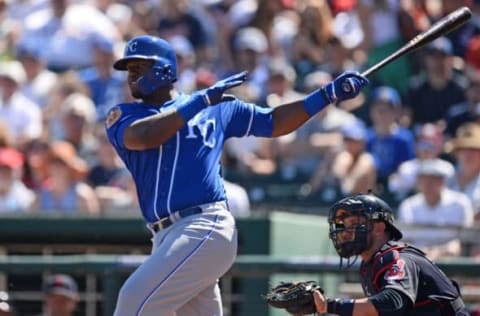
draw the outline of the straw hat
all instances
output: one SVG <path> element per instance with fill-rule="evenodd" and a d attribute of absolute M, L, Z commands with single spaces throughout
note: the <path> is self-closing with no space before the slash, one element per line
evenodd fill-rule
<path fill-rule="evenodd" d="M 456 137 L 451 140 L 445 144 L 445 152 L 452 152 L 460 148 L 480 149 L 480 124 L 476 123 L 465 123 L 458 128 L 456 133 Z"/>
<path fill-rule="evenodd" d="M 50 158 L 52 161 L 57 160 L 62 162 L 71 170 L 73 175 L 77 178 L 81 178 L 87 175 L 89 169 L 87 163 L 77 155 L 77 152 L 75 148 L 71 143 L 64 141 L 56 141 L 51 144 L 50 154 Z"/>

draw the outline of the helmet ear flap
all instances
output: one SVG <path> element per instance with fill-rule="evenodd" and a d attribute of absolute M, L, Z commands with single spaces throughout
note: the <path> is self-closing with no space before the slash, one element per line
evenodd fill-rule
<path fill-rule="evenodd" d="M 176 79 L 175 75 L 172 69 L 171 65 L 162 63 L 157 61 L 145 75 L 139 78 L 137 82 L 137 86 L 140 92 L 145 95 L 148 95 L 154 92 L 158 88 L 167 86 L 175 81 Z"/>

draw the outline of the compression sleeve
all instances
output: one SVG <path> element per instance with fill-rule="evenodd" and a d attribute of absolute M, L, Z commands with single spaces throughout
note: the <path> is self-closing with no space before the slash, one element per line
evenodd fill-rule
<path fill-rule="evenodd" d="M 406 315 L 411 308 L 413 304 L 411 300 L 406 294 L 391 288 L 385 288 L 380 292 L 374 295 L 369 297 L 369 301 L 374 305 L 379 315 L 380 316 L 397 316 Z"/>

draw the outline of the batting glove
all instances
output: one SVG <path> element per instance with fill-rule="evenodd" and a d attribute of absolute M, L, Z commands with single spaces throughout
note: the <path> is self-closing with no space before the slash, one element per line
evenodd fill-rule
<path fill-rule="evenodd" d="M 226 90 L 239 85 L 246 81 L 248 72 L 245 71 L 240 73 L 235 74 L 215 83 L 214 85 L 206 89 L 199 92 L 204 98 L 207 105 L 214 105 L 221 102 L 223 94 Z"/>
<path fill-rule="evenodd" d="M 310 117 L 314 115 L 327 106 L 332 103 L 338 103 L 338 102 L 356 97 L 361 92 L 361 88 L 369 84 L 369 80 L 364 76 L 357 72 L 347 71 L 342 74 L 321 88 L 309 94 L 304 100 L 304 109 Z"/>
<path fill-rule="evenodd" d="M 233 75 L 217 82 L 209 88 L 199 91 L 195 93 L 187 100 L 183 103 L 178 106 L 177 109 L 178 113 L 182 116 L 185 122 L 187 122 L 203 109 L 209 106 L 215 105 L 222 101 L 223 93 L 227 90 L 231 88 L 239 85 L 243 83 L 247 78 L 247 70 Z"/>
<path fill-rule="evenodd" d="M 323 92 L 325 98 L 328 103 L 336 103 L 344 100 L 349 99 L 356 97 L 359 93 L 362 87 L 368 85 L 369 81 L 366 77 L 362 76 L 360 73 L 356 72 L 347 71 L 342 74 L 327 84 L 322 88 Z"/>

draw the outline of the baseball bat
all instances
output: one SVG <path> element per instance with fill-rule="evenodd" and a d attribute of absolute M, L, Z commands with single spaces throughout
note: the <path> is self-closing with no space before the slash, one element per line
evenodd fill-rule
<path fill-rule="evenodd" d="M 368 76 L 392 62 L 400 57 L 417 49 L 431 42 L 437 38 L 450 32 L 463 24 L 470 19 L 472 13 L 468 7 L 461 7 L 442 18 L 435 23 L 427 30 L 419 34 L 410 40 L 403 46 L 393 53 L 366 70 L 361 74 L 364 76 Z"/>

